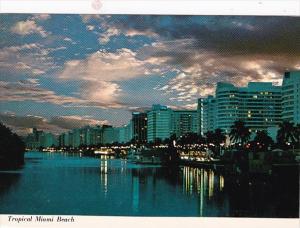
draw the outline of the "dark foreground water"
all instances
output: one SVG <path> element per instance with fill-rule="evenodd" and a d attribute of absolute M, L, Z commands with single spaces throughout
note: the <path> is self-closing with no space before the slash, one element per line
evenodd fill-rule
<path fill-rule="evenodd" d="M 276 217 L 298 217 L 299 203 L 299 190 L 297 180 L 284 182 L 276 180 L 271 182 L 262 180 L 254 181 L 243 181 L 239 183 L 229 177 L 225 177 L 210 170 L 183 167 L 178 169 L 169 169 L 156 166 L 138 165 L 119 159 L 81 157 L 77 155 L 53 153 L 27 152 L 26 157 L 26 165 L 20 171 L 0 171 L 0 214 L 58 214 L 81 215 L 111 215 L 134 216 L 217 216 Z"/>

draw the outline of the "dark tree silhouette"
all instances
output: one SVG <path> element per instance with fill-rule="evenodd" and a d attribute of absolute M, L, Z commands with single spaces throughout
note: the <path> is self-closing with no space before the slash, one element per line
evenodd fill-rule
<path fill-rule="evenodd" d="M 178 143 L 183 146 L 187 146 L 195 144 L 199 142 L 199 135 L 198 137 L 197 133 L 187 133 L 185 134 L 179 138 Z"/>
<path fill-rule="evenodd" d="M 158 146 L 162 144 L 162 139 L 160 138 L 155 138 L 154 143 L 155 146 Z"/>
<path fill-rule="evenodd" d="M 205 133 L 206 141 L 207 145 L 212 144 L 210 143 L 214 143 L 214 132 L 213 131 L 209 131 Z"/>
<path fill-rule="evenodd" d="M 264 151 L 268 150 L 269 146 L 270 146 L 274 143 L 272 139 L 265 130 L 262 130 L 257 132 L 255 137 L 252 143 L 252 148 L 256 151 Z"/>
<path fill-rule="evenodd" d="M 217 128 L 213 134 L 214 138 L 213 143 L 215 144 L 216 148 L 215 154 L 216 152 L 219 156 L 220 154 L 220 150 L 221 144 L 225 142 L 226 141 L 226 137 L 222 130 L 223 129 L 218 128 L 218 130 Z"/>
<path fill-rule="evenodd" d="M 248 127 L 246 127 L 244 122 L 240 120 L 237 121 L 236 120 L 232 126 L 231 125 L 231 130 L 229 135 L 231 140 L 236 143 L 241 143 L 241 146 L 244 147 L 245 143 L 250 139 L 250 135 L 251 135 L 250 131 Z"/>
<path fill-rule="evenodd" d="M 294 130 L 295 134 L 296 142 L 296 148 L 299 148 L 300 150 L 300 124 L 297 124 Z"/>
<path fill-rule="evenodd" d="M 0 169 L 7 168 L 16 168 L 21 165 L 24 164 L 24 159 L 25 145 L 24 143 L 19 136 L 14 133 L 10 132 L 12 131 L 0 122 Z"/>
<path fill-rule="evenodd" d="M 297 132 L 296 134 L 295 128 L 293 124 L 293 123 L 287 121 L 283 121 L 285 122 L 280 123 L 278 132 L 277 133 L 277 142 L 281 147 L 285 149 L 287 147 L 287 143 L 290 142 L 295 145 L 296 143 L 296 138 Z"/>

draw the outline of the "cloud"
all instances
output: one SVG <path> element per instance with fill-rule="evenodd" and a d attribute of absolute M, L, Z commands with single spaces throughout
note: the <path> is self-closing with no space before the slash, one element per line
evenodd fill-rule
<path fill-rule="evenodd" d="M 178 72 L 175 77 L 171 78 L 166 85 L 157 86 L 155 89 L 165 91 L 166 94 L 171 94 L 170 100 L 184 102 L 192 102 L 198 97 L 214 93 L 215 84 L 219 81 L 224 81 L 231 82 L 239 86 L 246 86 L 249 81 L 271 81 L 278 84 L 281 84 L 283 73 L 287 70 L 295 70 L 300 63 L 299 58 L 300 56 L 276 54 L 266 53 L 262 54 L 256 53 L 249 53 L 247 56 L 240 53 L 233 53 L 229 55 L 215 51 L 206 49 L 198 46 L 198 41 L 194 39 L 177 40 L 157 42 L 144 47 L 137 52 L 137 57 L 146 60 L 154 59 L 162 66 L 166 65 L 175 72 Z"/>
<path fill-rule="evenodd" d="M 121 94 L 121 89 L 117 82 L 133 79 L 131 78 L 143 77 L 148 74 L 151 69 L 147 63 L 136 58 L 136 53 L 128 49 L 121 49 L 114 52 L 99 51 L 90 55 L 86 59 L 78 60 L 72 60 L 68 61 L 64 64 L 64 68 L 59 76 L 61 80 L 76 80 L 81 82 L 81 93 L 88 99 L 92 101 L 100 101 L 106 103 L 113 103 L 117 101 Z"/>
<path fill-rule="evenodd" d="M 45 38 L 46 36 L 47 38 L 47 33 L 43 28 L 43 27 L 36 24 L 36 21 L 32 20 L 28 20 L 24 21 L 20 21 L 15 24 L 11 29 L 11 32 L 16 34 L 24 36 L 27 35 L 36 33 Z"/>
<path fill-rule="evenodd" d="M 81 88 L 81 93 L 84 94 L 84 95 L 87 100 L 95 102 L 100 101 L 103 103 L 113 103 L 118 101 L 118 97 L 120 94 L 121 90 L 118 84 L 110 82 L 104 81 L 98 81 L 96 82 L 92 81 L 87 81 L 82 83 Z"/>
<path fill-rule="evenodd" d="M 91 25 L 87 25 L 86 27 L 88 31 L 93 31 L 95 28 L 95 26 Z"/>
<path fill-rule="evenodd" d="M 66 37 L 62 40 L 69 42 L 72 42 L 72 39 L 68 37 Z"/>
<path fill-rule="evenodd" d="M 119 108 L 125 105 L 114 101 L 109 102 L 109 101 L 105 102 L 94 100 L 90 100 L 86 98 L 80 97 L 75 97 L 59 95 L 52 91 L 44 88 L 39 87 L 39 85 L 36 81 L 28 80 L 24 80 L 16 82 L 10 82 L 0 81 L 0 101 L 32 101 L 40 103 L 50 103 L 67 107 L 83 107 L 114 108 Z"/>
<path fill-rule="evenodd" d="M 136 53 L 128 49 L 124 48 L 118 50 L 115 52 L 108 52 L 104 50 L 101 50 L 90 55 L 86 59 L 78 60 L 72 60 L 65 62 L 63 70 L 59 76 L 59 78 L 64 79 L 76 80 L 99 81 L 113 81 L 128 80 L 145 74 L 147 69 L 144 61 L 140 61 L 135 57 Z"/>
<path fill-rule="evenodd" d="M 80 15 L 83 23 L 88 23 L 94 20 L 97 20 L 106 18 L 110 18 L 110 16 L 109 15 L 105 15 L 91 14 L 82 14 L 84 15 Z"/>
<path fill-rule="evenodd" d="M 98 40 L 100 44 L 106 44 L 110 41 L 111 37 L 118 36 L 122 34 L 123 35 L 127 37 L 141 36 L 152 37 L 157 37 L 159 36 L 150 29 L 144 30 L 146 31 L 141 31 L 134 29 L 132 29 L 124 30 L 117 27 L 111 27 L 107 28 L 105 32 L 100 33 L 100 35 Z M 92 28 L 91 30 L 93 30 Z"/>
<path fill-rule="evenodd" d="M 50 118 L 50 119 L 40 116 L 33 115 L 29 115 L 21 116 L 11 112 L 0 112 L 0 122 L 4 123 L 5 125 L 9 127 L 15 132 L 20 135 L 26 135 L 30 132 L 33 127 L 35 127 L 40 130 L 47 132 L 51 132 L 55 134 L 59 134 L 75 128 L 78 128 L 89 125 L 91 126 L 96 125 L 110 124 L 107 120 L 99 120 L 91 118 L 73 115 L 74 116 L 55 116 Z"/>
<path fill-rule="evenodd" d="M 35 15 L 30 19 L 34 20 L 38 20 L 43 21 L 50 19 L 52 17 L 48 14 L 37 14 Z"/>
<path fill-rule="evenodd" d="M 105 32 L 101 33 L 101 34 L 98 40 L 100 44 L 107 44 L 110 40 L 111 37 L 116 36 L 121 34 L 120 30 L 114 27 L 112 27 L 108 28 Z"/>
<path fill-rule="evenodd" d="M 118 18 L 116 19 L 118 26 L 128 30 L 133 29 L 144 32 L 150 29 L 153 34 L 157 34 L 161 41 L 191 39 L 195 40 L 194 46 L 198 49 L 204 48 L 207 51 L 212 51 L 227 55 L 234 54 L 245 54 L 245 55 L 257 53 L 272 54 L 298 55 L 300 50 L 300 46 L 299 42 L 295 42 L 300 31 L 300 20 L 296 17 L 271 17 L 257 16 L 253 17 L 245 16 L 146 16 L 129 16 L 122 20 Z"/>
<path fill-rule="evenodd" d="M 127 16 L 121 16 L 99 15 L 83 15 L 82 20 L 86 25 L 87 30 L 92 31 L 99 36 L 98 40 L 100 44 L 105 45 L 110 41 L 112 37 L 117 37 L 121 35 L 128 37 L 143 36 L 150 38 L 158 38 L 158 34 L 154 32 L 150 25 L 146 28 L 141 29 L 141 27 L 145 22 L 141 20 L 140 26 L 134 26 L 134 24 L 129 25 L 126 23 L 131 21 Z M 94 28 L 100 29 L 101 33 Z M 147 17 L 149 16 L 143 16 L 143 19 Z"/>
<path fill-rule="evenodd" d="M 89 30 L 98 37 L 101 44 L 106 44 L 111 48 L 106 51 L 102 50 L 88 55 L 81 59 L 68 59 L 61 68 L 49 56 L 52 51 L 65 48 L 58 44 L 56 48 L 46 48 L 38 44 L 28 44 L 0 49 L 0 75 L 17 75 L 28 74 L 31 78 L 48 73 L 48 69 L 54 68 L 59 70 L 57 77 L 62 82 L 77 81 L 80 85 L 78 97 L 68 97 L 78 101 L 78 107 L 93 105 L 101 107 L 124 107 L 124 104 L 120 104 L 123 95 L 130 97 L 122 86 L 123 82 L 128 80 L 156 75 L 165 79 L 149 81 L 150 88 L 154 88 L 170 98 L 170 103 L 191 107 L 195 104 L 196 98 L 214 93 L 215 84 L 219 81 L 227 81 L 243 87 L 250 81 L 273 81 L 280 84 L 283 72 L 300 68 L 300 43 L 298 42 L 300 30 L 300 19 L 295 17 L 266 17 L 190 16 L 162 16 L 82 15 L 83 27 L 84 31 Z M 124 36 L 133 41 L 128 47 L 128 42 L 118 43 L 115 47 L 115 42 L 108 43 L 113 37 L 114 41 L 124 40 Z M 39 27 L 41 23 L 33 16 L 22 22 L 34 21 L 33 26 Z M 72 38 L 64 35 L 61 40 L 72 42 Z M 69 103 L 74 106 L 77 101 Z M 4 81 L 9 80 L 7 76 Z M 35 29 L 35 33 L 40 33 Z"/>
<path fill-rule="evenodd" d="M 17 46 L 11 46 L 5 47 L 0 49 L 0 71 L 3 75 L 16 76 L 16 77 L 24 74 L 26 75 L 37 76 L 43 74 L 47 71 L 56 68 L 53 57 L 48 56 L 50 52 L 57 50 L 57 48 L 44 48 L 41 44 L 33 43 L 25 44 Z"/>
<path fill-rule="evenodd" d="M 42 129 L 48 132 L 59 133 L 64 131 L 65 130 L 57 126 L 49 124 L 47 119 L 43 117 L 39 116 L 31 115 L 19 116 L 14 113 L 4 112 L 0 112 L 0 122 L 1 122 L 10 128 L 15 132 L 20 135 L 24 136 L 31 132 L 31 128 L 35 127 L 39 129 Z"/>
<path fill-rule="evenodd" d="M 157 36 L 159 35 L 154 32 L 149 28 L 142 31 L 134 29 L 129 29 L 125 31 L 123 31 L 124 35 L 130 37 L 139 36 L 154 37 L 159 37 Z"/>
<path fill-rule="evenodd" d="M 100 125 L 108 124 L 110 123 L 106 120 L 98 120 L 80 116 L 72 115 L 74 116 L 58 116 L 52 117 L 49 123 L 53 125 L 60 126 L 61 128 L 70 130 L 71 129 L 78 128 L 89 125 L 89 126 Z"/>

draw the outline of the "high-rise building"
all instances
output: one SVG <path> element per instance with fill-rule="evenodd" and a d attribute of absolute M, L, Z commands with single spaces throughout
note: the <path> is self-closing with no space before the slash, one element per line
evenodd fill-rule
<path fill-rule="evenodd" d="M 175 134 L 177 138 L 187 133 L 198 133 L 198 114 L 197 110 L 172 110 L 171 113 L 171 117 L 170 122 L 171 120 L 170 131 L 170 135 Z"/>
<path fill-rule="evenodd" d="M 72 132 L 73 137 L 72 144 L 73 147 L 80 147 L 78 146 L 83 145 L 83 136 L 81 132 L 81 129 L 76 128 L 78 129 L 73 129 Z"/>
<path fill-rule="evenodd" d="M 126 127 L 122 126 L 117 128 L 118 132 L 118 138 L 117 142 L 122 143 L 126 143 L 125 138 L 125 128 Z"/>
<path fill-rule="evenodd" d="M 125 139 L 126 141 L 124 142 L 128 142 L 131 141 L 133 137 L 133 133 L 132 120 L 130 120 L 130 122 L 126 125 L 125 126 Z"/>
<path fill-rule="evenodd" d="M 281 86 L 273 86 L 271 82 L 249 82 L 247 87 L 237 87 L 228 83 L 219 82 L 217 85 L 216 94 L 216 112 L 217 114 L 216 119 L 217 121 L 216 128 L 221 128 L 226 133 L 230 133 L 230 128 L 236 120 L 243 120 L 253 133 L 258 130 L 266 130 L 270 127 L 277 126 L 281 121 Z"/>
<path fill-rule="evenodd" d="M 32 133 L 28 134 L 25 139 L 26 146 L 27 148 L 36 149 L 40 147 L 50 147 L 59 145 L 57 137 L 51 133 L 43 132 L 45 131 L 37 130 L 36 128 L 32 128 Z"/>
<path fill-rule="evenodd" d="M 290 121 L 294 123 L 300 123 L 300 71 L 296 71 L 292 72 L 286 72 L 284 75 L 282 86 L 282 119 L 285 121 Z"/>
<path fill-rule="evenodd" d="M 74 139 L 73 131 L 69 131 L 67 135 L 69 136 L 65 136 L 68 138 L 68 141 L 64 140 L 66 141 L 66 145 L 72 147 L 74 147 L 73 141 Z"/>
<path fill-rule="evenodd" d="M 59 135 L 58 138 L 58 145 L 62 147 L 65 146 L 67 146 L 66 141 L 65 143 L 66 135 L 69 133 L 63 133 Z"/>
<path fill-rule="evenodd" d="M 73 129 L 71 131 L 64 133 L 59 136 L 59 141 L 61 146 L 70 146 L 74 147 L 85 146 L 91 146 L 103 144 L 110 144 L 116 142 L 121 142 L 119 141 L 120 135 L 120 128 L 115 128 L 109 125 L 105 125 L 101 126 L 97 125 L 98 126 L 86 126 L 81 128 Z M 129 132 L 127 125 L 124 129 L 123 139 L 121 140 L 127 140 L 129 141 L 128 137 L 131 137 L 127 135 L 132 132 L 131 131 Z"/>
<path fill-rule="evenodd" d="M 160 139 L 163 140 L 170 137 L 171 121 L 170 122 L 171 116 L 171 110 L 165 106 L 159 105 L 152 105 L 152 110 L 147 113 L 147 122 L 148 120 L 147 127 L 147 141 L 150 142 L 155 142 L 156 139 Z"/>
<path fill-rule="evenodd" d="M 102 136 L 103 142 L 101 143 L 106 144 L 110 144 L 114 142 L 114 130 L 112 126 L 108 125 L 103 125 L 102 128 Z"/>
<path fill-rule="evenodd" d="M 126 143 L 131 141 L 133 137 L 132 130 L 132 121 L 131 119 L 129 123 L 118 128 L 119 132 L 118 141 L 120 143 Z"/>
<path fill-rule="evenodd" d="M 209 131 L 213 131 L 217 128 L 216 125 L 217 120 L 216 119 L 217 114 L 216 109 L 216 99 L 212 96 L 211 95 L 205 98 L 199 98 L 198 101 L 198 108 L 197 108 L 201 121 L 198 121 L 199 125 L 200 133 L 202 135 Z"/>
<path fill-rule="evenodd" d="M 227 133 L 229 133 L 230 129 L 234 122 L 235 121 L 240 119 L 240 117 L 238 113 L 239 103 L 239 88 L 238 88 L 231 84 L 222 82 L 218 82 L 220 83 L 217 83 L 216 96 L 217 113 L 216 120 L 217 118 L 217 123 L 216 128 L 220 128 L 226 132 Z"/>
<path fill-rule="evenodd" d="M 40 146 L 44 147 L 48 147 L 57 146 L 58 144 L 58 142 L 56 136 L 51 133 L 43 133 L 41 137 Z"/>
<path fill-rule="evenodd" d="M 203 129 L 203 123 L 204 119 L 203 114 L 203 99 L 205 98 L 200 98 L 199 97 L 197 106 L 198 122 L 198 135 L 202 135 L 204 134 Z"/>
<path fill-rule="evenodd" d="M 137 143 L 146 143 L 147 141 L 147 115 L 146 113 L 138 112 L 133 112 L 132 114 L 132 118 L 133 136 L 133 140 Z"/>

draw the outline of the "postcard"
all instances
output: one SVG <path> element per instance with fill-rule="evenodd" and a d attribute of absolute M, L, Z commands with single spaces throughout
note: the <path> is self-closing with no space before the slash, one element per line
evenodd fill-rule
<path fill-rule="evenodd" d="M 190 222 L 190 227 L 200 218 L 215 219 L 224 224 L 231 219 L 266 219 L 274 222 L 274 227 L 284 224 L 291 228 L 299 218 L 300 107 L 300 17 L 287 16 L 145 15 L 111 14 L 0 14 L 0 205 L 1 223 L 9 227 L 70 226 L 80 220 L 84 225 L 92 217 L 121 226 L 124 216 L 128 224 L 144 225 L 145 221 L 161 221 L 161 225 L 178 220 L 174 227 Z"/>

